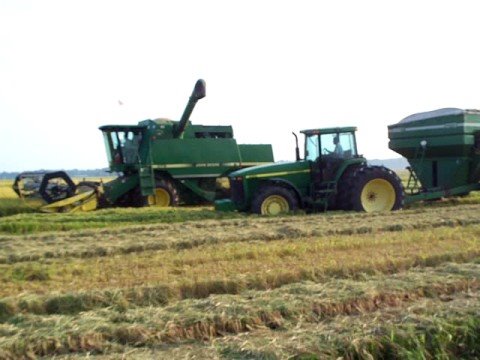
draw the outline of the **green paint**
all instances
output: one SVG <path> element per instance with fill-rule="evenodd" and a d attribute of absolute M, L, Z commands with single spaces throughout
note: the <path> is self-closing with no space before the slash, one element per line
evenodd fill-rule
<path fill-rule="evenodd" d="M 417 182 L 411 180 L 406 190 L 408 194 L 412 196 L 407 202 L 429 199 L 434 199 L 467 193 L 473 190 L 477 190 L 480 177 L 480 114 L 478 110 L 442 109 L 434 111 L 416 114 L 408 117 L 398 123 L 388 127 L 390 141 L 389 148 L 404 156 L 409 161 L 412 173 L 412 179 L 418 178 Z"/>
<path fill-rule="evenodd" d="M 224 176 L 236 170 L 249 166 L 273 162 L 273 154 L 271 145 L 259 144 L 248 145 L 238 144 L 234 138 L 232 126 L 192 125 L 189 118 L 197 101 L 205 96 L 205 85 L 203 81 L 198 81 L 180 121 L 162 119 L 141 121 L 136 125 L 108 125 L 100 127 L 104 137 L 109 167 L 112 172 L 121 173 L 123 177 L 136 178 L 135 186 L 140 185 L 141 195 L 153 195 L 156 177 L 162 177 L 173 182 L 174 186 L 181 188 L 182 194 L 191 192 L 208 201 L 214 200 L 212 189 L 203 185 L 213 179 Z M 115 203 L 123 194 L 133 189 L 116 180 L 104 186 L 108 189 L 105 193 L 107 203 Z M 183 198 L 187 201 L 188 195 Z"/>
<path fill-rule="evenodd" d="M 281 186 L 290 190 L 299 200 L 300 207 L 314 209 L 320 208 L 324 209 L 335 205 L 337 194 L 337 185 L 345 171 L 351 167 L 366 164 L 366 159 L 357 154 L 355 135 L 356 127 L 339 127 L 338 128 L 314 129 L 301 131 L 305 136 L 305 158 L 294 162 L 285 162 L 247 168 L 235 171 L 229 175 L 232 196 L 230 200 L 216 201 L 215 206 L 218 211 L 230 211 L 234 210 L 249 211 L 256 196 L 267 186 Z M 332 140 L 336 136 L 345 140 L 342 155 L 334 154 Z M 333 170 L 329 172 L 324 170 L 331 165 Z"/>

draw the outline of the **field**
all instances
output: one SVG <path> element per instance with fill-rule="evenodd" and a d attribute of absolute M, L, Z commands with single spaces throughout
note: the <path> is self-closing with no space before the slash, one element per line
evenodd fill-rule
<path fill-rule="evenodd" d="M 20 206 L 12 211 L 12 200 L 3 200 L 0 230 L 0 359 L 35 358 L 76 359 L 160 358 L 171 359 L 351 359 L 396 358 L 417 359 L 480 358 L 480 196 L 471 195 L 463 198 L 422 204 L 394 213 L 372 214 L 334 212 L 310 215 L 300 214 L 272 218 L 232 213 L 215 213 L 210 207 L 165 209 L 112 209 L 83 214 L 53 214 L 25 213 Z"/>

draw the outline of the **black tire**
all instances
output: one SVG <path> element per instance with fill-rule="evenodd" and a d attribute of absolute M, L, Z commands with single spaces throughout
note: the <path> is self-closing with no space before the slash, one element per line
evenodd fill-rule
<path fill-rule="evenodd" d="M 271 184 L 273 185 L 267 185 L 259 189 L 259 191 L 254 196 L 251 207 L 251 211 L 258 214 L 267 215 L 275 215 L 297 210 L 299 206 L 298 198 L 292 190 L 282 186 Z"/>
<path fill-rule="evenodd" d="M 338 183 L 335 208 L 339 210 L 352 211 L 353 207 L 351 200 L 350 190 L 353 188 L 355 180 L 354 174 L 358 169 L 362 165 L 352 165 L 344 171 Z"/>
<path fill-rule="evenodd" d="M 136 187 L 122 195 L 115 203 L 115 206 L 124 207 L 143 207 L 148 204 L 147 203 L 147 197 L 142 195 L 141 192 L 140 187 Z M 101 205 L 101 207 L 104 207 L 104 204 L 102 200 Z"/>
<path fill-rule="evenodd" d="M 351 210 L 368 212 L 389 211 L 401 209 L 404 204 L 405 193 L 400 178 L 391 170 L 382 166 L 368 166 L 364 165 L 356 168 L 345 177 L 345 183 L 342 187 L 344 195 L 339 195 L 340 198 L 345 195 L 343 202 L 343 207 L 347 210 Z"/>
<path fill-rule="evenodd" d="M 167 179 L 163 178 L 156 178 L 155 190 L 155 196 L 147 196 L 147 201 L 150 206 L 161 206 L 165 207 L 172 206 L 177 206 L 179 202 L 179 197 L 178 192 L 173 182 Z"/>

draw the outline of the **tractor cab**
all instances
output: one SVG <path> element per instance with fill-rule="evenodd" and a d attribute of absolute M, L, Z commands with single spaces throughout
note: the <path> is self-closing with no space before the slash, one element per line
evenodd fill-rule
<path fill-rule="evenodd" d="M 109 125 L 100 127 L 100 129 L 103 133 L 107 156 L 111 171 L 123 171 L 127 168 L 140 163 L 140 146 L 145 128 L 142 126 L 122 126 Z"/>
<path fill-rule="evenodd" d="M 353 159 L 358 157 L 355 134 L 357 127 L 343 127 L 341 128 L 329 128 L 305 130 L 301 131 L 305 136 L 305 160 L 309 161 L 311 165 L 312 184 L 317 188 L 323 188 L 328 185 L 325 183 L 334 181 L 341 166 L 347 163 L 349 159 Z"/>
<path fill-rule="evenodd" d="M 358 156 L 355 134 L 357 127 L 344 127 L 342 128 L 330 128 L 305 130 L 301 131 L 305 136 L 305 160 L 309 160 L 314 162 L 323 159 L 337 159 L 337 160 L 354 158 Z"/>

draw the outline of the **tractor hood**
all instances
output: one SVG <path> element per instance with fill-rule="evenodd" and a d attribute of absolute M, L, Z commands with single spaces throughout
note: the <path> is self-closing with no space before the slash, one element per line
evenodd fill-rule
<path fill-rule="evenodd" d="M 233 177 L 244 177 L 251 178 L 260 177 L 258 178 L 267 177 L 272 177 L 283 176 L 296 173 L 303 172 L 310 172 L 310 166 L 308 161 L 297 161 L 295 162 L 281 162 L 267 165 L 263 165 L 251 167 L 239 170 L 233 172 L 228 176 Z"/>

